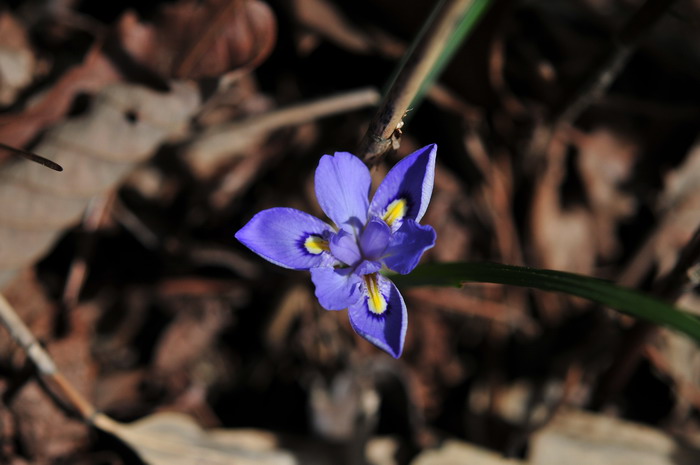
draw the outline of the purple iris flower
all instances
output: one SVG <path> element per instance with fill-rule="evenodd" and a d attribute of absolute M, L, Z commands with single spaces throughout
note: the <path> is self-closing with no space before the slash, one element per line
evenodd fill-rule
<path fill-rule="evenodd" d="M 292 208 L 272 208 L 256 214 L 234 237 L 265 259 L 282 267 L 299 270 L 310 270 L 318 301 L 327 310 L 348 309 L 351 325 L 358 334 L 396 358 L 402 353 L 407 326 L 407 313 L 404 301 L 396 286 L 379 272 L 383 267 L 405 275 L 414 269 L 423 253 L 435 244 L 436 234 L 431 226 L 418 224 L 426 210 L 432 194 L 437 146 L 433 143 L 404 158 L 392 168 L 378 188 L 372 200 L 368 202 L 371 180 L 369 169 L 360 159 L 345 151 L 322 156 L 315 174 L 315 192 L 321 208 L 335 225 L 330 225 L 310 215 Z"/>

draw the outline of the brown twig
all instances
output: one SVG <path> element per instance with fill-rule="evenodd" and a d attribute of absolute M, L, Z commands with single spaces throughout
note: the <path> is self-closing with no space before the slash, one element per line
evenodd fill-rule
<path fill-rule="evenodd" d="M 623 69 L 641 39 L 646 36 L 653 27 L 663 16 L 675 0 L 647 0 L 628 20 L 617 35 L 615 42 L 597 65 L 592 67 L 589 75 L 585 77 L 581 86 L 575 89 L 569 98 L 564 99 L 565 104 L 554 112 L 555 118 L 558 124 L 569 124 L 574 122 L 583 111 L 602 96 Z"/>
<path fill-rule="evenodd" d="M 82 228 L 82 232 L 85 236 L 79 244 L 79 249 L 78 253 L 71 263 L 65 285 L 63 291 L 62 301 L 66 308 L 72 308 L 77 304 L 84 284 L 89 271 L 89 258 L 93 251 L 95 243 L 95 234 L 102 224 L 111 206 L 113 198 L 113 194 L 107 194 L 93 199 L 88 206 L 84 214 Z"/>
<path fill-rule="evenodd" d="M 322 118 L 359 109 L 364 107 L 376 105 L 380 97 L 378 92 L 373 88 L 362 88 L 335 95 L 274 110 L 239 121 L 231 123 L 225 123 L 209 129 L 206 133 L 196 139 L 187 149 L 183 156 L 193 170 L 201 177 L 210 177 L 222 161 L 233 158 L 237 154 L 244 154 L 248 148 L 260 142 L 273 131 L 286 127 L 296 126 Z M 241 173 L 237 171 L 231 175 L 240 177 Z"/>
<path fill-rule="evenodd" d="M 389 90 L 385 95 L 358 148 L 357 155 L 371 166 L 379 162 L 398 139 L 394 137 L 394 133 L 399 128 L 405 114 L 445 47 L 465 9 L 472 4 L 475 0 L 453 0 L 440 2 L 439 12 L 422 37 L 417 38 L 417 46 L 409 52 L 403 66 Z"/>
<path fill-rule="evenodd" d="M 59 395 L 64 400 L 75 409 L 82 419 L 91 424 L 97 413 L 94 407 L 60 372 L 51 357 L 36 339 L 29 329 L 24 323 L 4 296 L 0 294 L 0 323 L 6 327 L 11 336 L 20 346 L 24 350 L 28 357 L 36 367 L 38 372 Z"/>
<path fill-rule="evenodd" d="M 550 119 L 552 124 L 542 126 L 540 137 L 533 137 L 528 154 L 530 158 L 539 158 L 548 151 L 548 148 L 558 134 L 570 127 L 589 106 L 598 101 L 622 71 L 641 39 L 646 36 L 663 15 L 671 6 L 675 0 L 647 0 L 628 20 L 616 36 L 607 53 L 596 63 L 591 66 L 588 75 L 583 78 L 580 85 L 574 87 L 568 95 L 562 99 L 562 104 L 553 109 Z"/>

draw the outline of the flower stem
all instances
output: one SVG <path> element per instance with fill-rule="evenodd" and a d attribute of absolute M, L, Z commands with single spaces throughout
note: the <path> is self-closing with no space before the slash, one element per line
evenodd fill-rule
<path fill-rule="evenodd" d="M 404 57 L 367 131 L 360 144 L 357 154 L 370 166 L 376 164 L 390 148 L 398 144 L 398 139 L 394 135 L 410 105 L 417 102 L 436 78 L 489 5 L 491 0 L 440 0 Z"/>

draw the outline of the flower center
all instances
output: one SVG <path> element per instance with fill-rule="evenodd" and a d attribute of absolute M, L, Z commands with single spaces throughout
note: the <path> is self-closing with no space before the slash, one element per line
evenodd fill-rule
<path fill-rule="evenodd" d="M 382 218 L 389 226 L 392 226 L 394 222 L 401 219 L 405 216 L 407 209 L 407 203 L 406 199 L 401 198 L 395 200 L 389 204 Z"/>
<path fill-rule="evenodd" d="M 378 277 L 378 273 L 373 273 L 362 276 L 368 295 L 367 301 L 369 310 L 375 314 L 380 315 L 386 311 L 387 307 L 387 303 L 379 288 Z"/>
<path fill-rule="evenodd" d="M 304 242 L 304 246 L 308 252 L 312 254 L 317 255 L 325 251 L 330 251 L 329 242 L 325 240 L 319 236 L 314 235 L 310 235 Z"/>

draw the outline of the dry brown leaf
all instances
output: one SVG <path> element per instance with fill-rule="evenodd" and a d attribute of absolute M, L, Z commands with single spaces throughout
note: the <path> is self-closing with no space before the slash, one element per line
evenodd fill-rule
<path fill-rule="evenodd" d="M 340 373 L 334 377 L 330 383 L 326 383 L 319 374 L 315 377 L 311 386 L 309 403 L 310 409 L 311 423 L 316 434 L 333 441 L 350 441 L 358 435 L 358 431 L 363 423 L 376 421 L 380 400 L 379 395 L 367 378 L 353 371 L 348 370 Z"/>
<path fill-rule="evenodd" d="M 83 93 L 88 94 L 96 93 L 106 86 L 121 80 L 121 72 L 102 50 L 102 43 L 95 43 L 85 57 L 82 63 L 72 66 L 60 76 L 56 82 L 41 95 L 36 96 L 30 104 L 20 112 L 0 115 L 0 142 L 17 147 L 23 147 L 44 129 L 60 121 L 69 110 L 76 96 Z M 124 36 L 122 40 L 128 53 L 135 57 L 144 56 L 149 46 L 144 36 L 151 30 L 148 26 L 139 24 L 134 14 L 128 12 L 117 23 L 117 33 Z M 137 29 L 140 33 L 134 33 Z"/>
<path fill-rule="evenodd" d="M 192 49 L 203 41 L 202 36 L 211 29 L 211 21 L 225 2 L 218 0 L 209 0 L 203 7 L 198 1 L 184 0 L 180 4 L 171 6 L 164 11 L 161 21 L 156 26 L 146 23 L 141 23 L 133 12 L 127 12 L 118 20 L 115 31 L 123 50 L 117 50 L 118 54 L 125 52 L 144 66 L 150 67 L 162 75 L 169 76 L 174 74 L 174 68 L 183 58 L 180 54 Z M 82 93 L 93 94 L 108 85 L 122 79 L 121 72 L 103 50 L 101 43 L 96 43 L 86 56 L 83 62 L 63 73 L 56 83 L 28 107 L 19 113 L 0 115 L 0 142 L 16 147 L 23 147 L 41 131 L 62 119 L 78 94 Z M 214 37 L 214 41 L 198 54 L 194 51 L 190 77 L 212 77 L 240 67 L 242 72 L 249 71 L 267 57 L 272 50 L 276 37 L 276 25 L 273 13 L 265 3 L 257 0 L 245 0 L 233 13 L 230 21 L 226 22 Z M 0 36 L 0 72 L 0 100 L 3 92 L 4 80 L 11 78 L 13 73 L 5 72 L 3 48 L 17 43 L 18 39 L 3 41 Z"/>
<path fill-rule="evenodd" d="M 688 243 L 696 230 L 700 225 L 700 140 L 696 142 L 683 163 L 676 169 L 667 174 L 665 178 L 664 190 L 660 197 L 656 208 L 660 218 L 653 233 L 647 240 L 632 262 L 626 268 L 619 281 L 622 285 L 635 286 L 655 267 L 657 276 L 663 276 L 670 271 L 677 261 L 680 250 Z"/>
<path fill-rule="evenodd" d="M 127 10 L 118 20 L 115 26 L 116 33 L 119 38 L 120 45 L 135 59 L 142 63 L 147 64 L 156 70 L 161 71 L 157 65 L 158 61 L 151 61 L 159 54 L 158 34 L 153 24 L 142 22 L 136 12 Z"/>
<path fill-rule="evenodd" d="M 658 335 L 646 349 L 646 356 L 657 370 L 672 380 L 674 389 L 676 393 L 675 402 L 675 411 L 678 417 L 685 417 L 693 409 L 700 409 L 700 353 L 695 342 L 666 329 L 660 329 Z M 682 299 L 679 303 L 684 308 L 688 308 L 691 299 Z M 696 297 L 693 302 L 696 310 L 700 308 L 700 303 Z"/>
<path fill-rule="evenodd" d="M 435 188 L 431 200 L 431 205 L 426 214 L 424 222 L 434 227 L 440 239 L 436 242 L 435 247 L 428 252 L 437 261 L 456 261 L 468 259 L 467 253 L 470 249 L 471 241 L 469 230 L 455 213 L 456 211 L 463 216 L 469 213 L 470 202 L 462 184 L 455 176 L 438 164 L 435 173 Z"/>
<path fill-rule="evenodd" d="M 13 102 L 18 92 L 32 81 L 35 65 L 35 59 L 29 43 L 25 29 L 14 18 L 9 12 L 0 12 L 0 105 L 7 105 Z"/>
<path fill-rule="evenodd" d="M 224 329 L 229 321 L 230 315 L 225 311 L 220 302 L 213 300 L 203 302 L 200 309 L 196 311 L 181 309 L 174 320 L 164 332 L 157 342 L 154 358 L 153 367 L 161 376 L 167 376 L 184 369 L 187 370 L 213 346 L 219 333 Z M 188 344 L 182 344 L 185 340 Z"/>
<path fill-rule="evenodd" d="M 649 427 L 601 415 L 571 410 L 564 410 L 546 427 L 535 434 L 531 446 L 529 463 L 533 465 L 588 465 L 592 464 L 623 465 L 633 464 L 640 465 L 688 465 L 700 463 L 700 451 L 682 446 L 667 434 Z"/>
<path fill-rule="evenodd" d="M 69 69 L 60 78 L 47 92 L 39 97 L 27 108 L 19 114 L 11 113 L 0 116 L 0 142 L 16 147 L 23 147 L 42 130 L 60 120 L 68 110 L 76 95 L 83 93 L 92 93 L 119 79 L 119 74 L 106 57 L 97 49 L 93 49 L 87 56 L 84 62 Z"/>
<path fill-rule="evenodd" d="M 476 446 L 468 443 L 456 440 L 449 440 L 436 449 L 429 449 L 422 452 L 411 462 L 411 465 L 460 465 L 464 464 L 475 465 L 515 465 L 520 464 L 525 465 L 525 462 L 513 459 L 507 459 L 496 453 Z"/>
<path fill-rule="evenodd" d="M 576 133 L 573 141 L 579 147 L 578 167 L 593 215 L 598 241 L 598 251 L 602 257 L 610 258 L 617 251 L 616 230 L 620 221 L 632 215 L 637 207 L 632 195 L 621 190 L 620 186 L 630 178 L 639 150 L 636 143 L 606 129 L 598 129 L 588 134 Z"/>
<path fill-rule="evenodd" d="M 700 224 L 700 142 L 699 140 L 691 150 L 683 164 L 666 176 L 665 187 L 659 203 L 659 208 L 663 213 L 664 218 L 655 241 L 655 255 L 659 268 L 658 273 L 662 275 L 669 271 L 674 265 L 677 259 L 680 249 L 686 245 Z"/>
<path fill-rule="evenodd" d="M 158 45 L 148 63 L 156 66 L 156 70 L 166 75 L 197 78 L 218 76 L 228 71 L 243 67 L 251 69 L 258 65 L 272 52 L 276 39 L 276 22 L 274 14 L 266 3 L 256 0 L 231 1 L 227 0 L 209 0 L 202 2 L 195 0 L 181 0 L 180 2 L 165 7 L 157 24 L 157 39 Z"/>
<path fill-rule="evenodd" d="M 232 464 L 241 465 L 293 465 L 297 463 L 292 455 L 277 448 L 277 441 L 271 434 L 254 430 L 227 430 L 221 429 L 203 430 L 188 416 L 177 413 L 158 413 L 129 424 L 118 423 L 104 416 L 98 416 L 95 422 L 95 426 L 118 437 L 129 446 L 149 465 L 189 465 L 193 464 L 206 465 Z"/>
<path fill-rule="evenodd" d="M 138 369 L 129 371 L 119 371 L 112 373 L 102 373 L 96 381 L 94 392 L 94 405 L 100 411 L 107 411 L 115 414 L 130 411 L 130 408 L 137 412 L 143 401 L 141 389 L 148 373 L 146 369 Z"/>
<path fill-rule="evenodd" d="M 666 275 L 675 265 L 681 250 L 689 241 L 700 224 L 700 143 L 696 142 L 683 163 L 677 169 L 666 175 L 664 190 L 660 198 L 658 207 L 663 216 L 657 229 L 646 245 L 649 258 L 646 266 L 656 265 L 658 277 Z M 669 376 L 674 381 L 677 392 L 677 412 L 686 411 L 690 407 L 700 408 L 700 357 L 695 343 L 671 331 L 662 330 L 649 349 L 648 356 L 657 369 Z M 691 291 L 682 295 L 676 304 L 700 315 L 700 301 Z"/>
<path fill-rule="evenodd" d="M 406 296 L 419 302 L 445 308 L 460 314 L 485 318 L 491 321 L 521 328 L 530 327 L 533 323 L 524 315 L 515 311 L 508 305 L 500 301 L 487 299 L 469 294 L 463 289 L 425 287 L 409 289 L 405 291 Z"/>
<path fill-rule="evenodd" d="M 139 86 L 120 84 L 108 87 L 98 94 L 88 112 L 54 127 L 34 150 L 63 165 L 65 172 L 59 173 L 48 170 L 34 163 L 20 162 L 9 163 L 0 168 L 0 204 L 4 205 L 0 213 L 0 271 L 13 270 L 31 262 L 47 250 L 61 230 L 77 221 L 91 197 L 114 187 L 134 165 L 148 157 L 164 141 L 182 129 L 199 105 L 198 93 L 193 85 L 175 84 L 170 93 L 159 93 Z"/>
<path fill-rule="evenodd" d="M 399 460 L 397 457 L 399 450 L 399 440 L 394 437 L 379 436 L 371 438 L 368 440 L 365 453 L 367 462 L 370 465 L 399 465 Z"/>
<path fill-rule="evenodd" d="M 590 212 L 582 207 L 563 208 L 560 199 L 560 189 L 565 177 L 565 146 L 562 140 L 553 140 L 548 160 L 548 166 L 535 188 L 531 216 L 531 224 L 533 240 L 538 260 L 539 267 L 592 275 L 596 254 L 596 241 L 594 220 Z"/>
<path fill-rule="evenodd" d="M 595 219 L 590 210 L 579 205 L 567 208 L 562 204 L 560 192 L 566 176 L 566 141 L 555 137 L 550 144 L 547 159 L 547 165 L 544 172 L 537 181 L 534 191 L 530 216 L 530 225 L 537 267 L 572 272 L 587 275 L 593 274 L 598 247 L 595 231 Z M 550 293 L 535 292 L 540 314 L 549 323 L 556 322 L 561 316 L 561 310 L 566 302 L 572 302 L 568 297 Z"/>
<path fill-rule="evenodd" d="M 54 404 L 46 395 L 43 389 L 37 383 L 30 383 L 24 387 L 8 407 L 15 417 L 18 438 L 33 463 L 49 463 L 49 459 L 67 454 L 86 445 L 89 437 L 89 430 L 84 423 L 76 420 L 67 420 L 63 411 Z"/>
<path fill-rule="evenodd" d="M 347 20 L 334 4 L 322 0 L 294 0 L 294 6 L 295 12 L 298 21 L 307 27 L 319 33 L 325 37 L 337 43 L 348 50 L 359 53 L 368 53 L 372 48 L 372 41 L 364 32 L 356 28 L 351 24 Z"/>
<path fill-rule="evenodd" d="M 314 307 L 314 299 L 308 287 L 304 285 L 296 285 L 285 292 L 277 306 L 271 320 L 268 325 L 265 334 L 265 343 L 274 351 L 280 351 L 289 349 L 287 345 L 292 331 L 294 322 L 298 319 L 300 314 L 306 310 Z"/>

